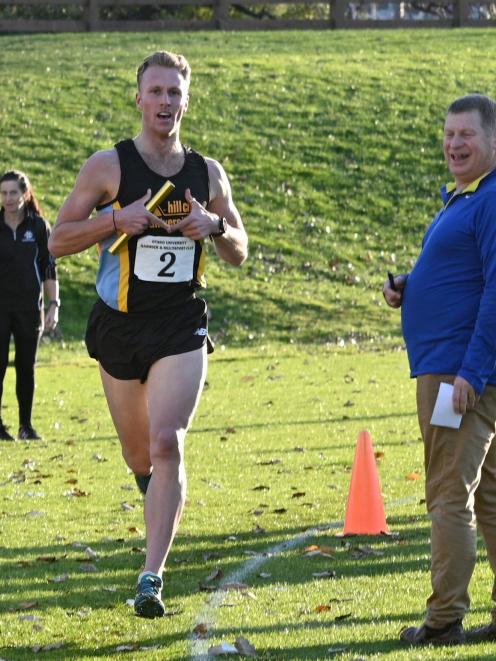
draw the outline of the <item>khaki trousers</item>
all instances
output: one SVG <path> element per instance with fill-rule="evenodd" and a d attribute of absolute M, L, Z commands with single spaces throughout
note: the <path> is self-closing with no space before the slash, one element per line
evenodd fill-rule
<path fill-rule="evenodd" d="M 496 430 L 496 387 L 487 386 L 475 409 L 464 414 L 459 430 L 430 425 L 430 419 L 441 382 L 453 383 L 455 377 L 451 375 L 428 375 L 417 376 L 417 408 L 420 427 L 424 443 L 426 479 L 426 501 L 431 520 L 431 571 L 432 593 L 427 602 L 426 624 L 435 628 L 440 628 L 455 620 L 463 618 L 470 605 L 468 586 L 476 563 L 476 524 L 482 533 L 486 544 L 487 554 L 493 573 L 496 577 L 496 442 L 492 443 Z M 496 601 L 496 582 L 493 588 L 492 598 Z"/>

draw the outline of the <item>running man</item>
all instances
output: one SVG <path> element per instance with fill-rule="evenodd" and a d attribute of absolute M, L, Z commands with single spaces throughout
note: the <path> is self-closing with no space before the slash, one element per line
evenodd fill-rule
<path fill-rule="evenodd" d="M 135 601 L 135 614 L 147 618 L 162 617 L 165 611 L 161 595 L 164 566 L 182 515 L 186 491 L 184 456 L 185 437 L 201 395 L 207 367 L 207 315 L 205 301 L 195 295 L 198 288 L 205 286 L 205 241 L 209 236 L 220 259 L 239 267 L 247 257 L 248 240 L 239 212 L 232 199 L 230 184 L 221 164 L 182 145 L 180 138 L 181 121 L 188 107 L 191 69 L 184 56 L 159 50 L 146 58 L 137 70 L 136 104 L 143 118 L 138 136 L 118 143 L 113 149 L 97 152 L 83 165 L 73 189 L 62 206 L 48 244 L 53 256 L 72 255 L 98 243 L 100 255 L 96 286 L 99 297 L 88 320 L 86 342 L 89 354 L 99 362 L 102 382 L 112 419 L 121 442 L 123 456 L 144 495 L 147 550 L 144 571 L 139 575 Z M 175 188 L 153 214 L 144 205 L 169 179 Z M 131 238 L 115 255 L 107 250 L 123 232 Z M 89 218 L 95 208 L 98 215 Z"/>

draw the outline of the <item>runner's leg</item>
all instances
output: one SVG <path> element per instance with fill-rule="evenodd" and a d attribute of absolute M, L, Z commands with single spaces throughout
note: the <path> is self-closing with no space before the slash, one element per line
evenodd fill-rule
<path fill-rule="evenodd" d="M 186 494 L 186 476 L 184 464 L 184 444 L 186 433 L 191 422 L 201 394 L 206 375 L 207 360 L 205 346 L 197 350 L 163 358 L 156 362 L 150 370 L 147 383 L 147 393 L 150 422 L 150 456 L 153 467 L 153 474 L 145 499 L 145 517 L 147 532 L 147 551 L 145 570 L 161 575 L 182 513 Z"/>
<path fill-rule="evenodd" d="M 112 419 L 121 443 L 123 457 L 129 468 L 139 475 L 146 475 L 150 473 L 151 467 L 149 447 L 149 426 L 148 407 L 146 395 L 146 385 L 137 380 L 122 380 L 112 377 L 100 365 L 100 372 L 103 386 Z"/>

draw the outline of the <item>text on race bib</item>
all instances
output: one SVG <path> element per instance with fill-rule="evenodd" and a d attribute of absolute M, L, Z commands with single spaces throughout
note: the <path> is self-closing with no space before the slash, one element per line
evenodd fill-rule
<path fill-rule="evenodd" d="M 172 283 L 186 282 L 193 279 L 193 274 L 195 251 L 195 241 L 186 237 L 152 236 L 144 236 L 139 239 L 137 243 L 134 270 L 135 275 L 141 280 L 153 282 Z"/>

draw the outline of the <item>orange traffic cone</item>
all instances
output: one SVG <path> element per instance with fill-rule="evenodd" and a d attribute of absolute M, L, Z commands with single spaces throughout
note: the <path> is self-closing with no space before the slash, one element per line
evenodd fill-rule
<path fill-rule="evenodd" d="M 375 535 L 389 532 L 387 525 L 377 469 L 370 433 L 362 430 L 358 435 L 352 472 L 343 535 L 352 534 Z"/>

